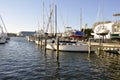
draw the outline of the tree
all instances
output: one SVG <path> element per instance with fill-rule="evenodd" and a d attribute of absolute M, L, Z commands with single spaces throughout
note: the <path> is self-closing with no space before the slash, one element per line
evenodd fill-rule
<path fill-rule="evenodd" d="M 81 31 L 85 33 L 85 36 L 87 39 L 92 36 L 91 33 L 93 33 L 93 30 L 89 28 L 87 29 L 81 29 Z"/>

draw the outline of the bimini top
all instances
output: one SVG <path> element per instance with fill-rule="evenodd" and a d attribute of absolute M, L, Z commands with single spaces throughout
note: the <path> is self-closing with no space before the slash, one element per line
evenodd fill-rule
<path fill-rule="evenodd" d="M 80 36 L 84 36 L 85 34 L 83 32 L 79 31 L 75 31 L 74 34 L 75 35 Z"/>

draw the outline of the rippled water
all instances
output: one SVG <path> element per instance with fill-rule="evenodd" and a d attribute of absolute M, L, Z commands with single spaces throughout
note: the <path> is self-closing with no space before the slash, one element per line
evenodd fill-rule
<path fill-rule="evenodd" d="M 57 56 L 56 52 L 54 51 L 47 50 L 46 55 L 43 50 L 42 50 L 33 43 L 26 40 L 26 38 L 22 37 L 12 37 L 10 41 L 6 44 L 4 45 L 0 45 L 0 80 L 120 80 L 120 61 L 119 56 L 114 55 L 116 56 L 115 57 L 111 56 L 108 55 L 108 53 L 98 56 L 94 53 L 92 53 L 90 57 L 88 57 L 88 53 L 83 53 L 65 52 L 60 52 L 59 55 L 59 61 L 56 56 Z"/>

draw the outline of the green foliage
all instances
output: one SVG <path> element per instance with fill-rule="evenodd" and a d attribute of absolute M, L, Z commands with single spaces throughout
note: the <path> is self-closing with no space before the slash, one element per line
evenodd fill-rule
<path fill-rule="evenodd" d="M 87 38 L 91 37 L 91 33 L 93 33 L 93 30 L 89 28 L 87 29 L 81 29 L 81 31 L 85 33 L 85 37 Z"/>

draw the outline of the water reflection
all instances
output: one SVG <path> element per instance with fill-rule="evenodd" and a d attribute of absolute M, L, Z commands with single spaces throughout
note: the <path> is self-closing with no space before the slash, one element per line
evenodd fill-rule
<path fill-rule="evenodd" d="M 0 45 L 0 80 L 119 80 L 120 72 L 120 55 L 115 55 L 103 52 L 102 51 L 100 55 L 96 55 L 95 53 L 87 54 L 89 53 L 71 52 L 59 52 L 59 54 L 56 53 L 56 51 L 46 50 L 46 55 L 44 51 L 44 50 L 38 47 L 33 43 L 31 42 L 27 42 L 26 38 L 16 37 L 15 38 L 11 38 L 11 41 L 8 43 L 4 45 Z"/>
<path fill-rule="evenodd" d="M 102 69 L 104 68 L 105 71 L 107 76 L 108 77 L 112 80 L 120 80 L 120 55 L 106 52 L 102 52 L 101 55 L 98 56 L 100 60 L 101 60 L 103 64 L 103 68 Z M 100 63 L 100 62 L 99 61 L 99 63 Z"/>
<path fill-rule="evenodd" d="M 46 75 L 45 73 L 46 76 L 47 74 L 46 79 L 50 79 L 61 80 L 61 79 L 66 80 L 80 79 L 84 80 L 88 79 L 87 80 L 91 79 L 92 80 L 92 79 L 103 80 L 103 79 L 106 80 L 115 80 L 119 79 L 120 73 L 119 75 L 120 71 L 119 73 L 120 65 L 120 63 L 118 63 L 118 58 L 114 59 L 116 58 L 107 57 L 102 55 L 96 56 L 93 52 L 92 54 L 84 53 L 62 52 L 59 53 L 59 58 L 56 57 L 58 56 L 56 52 L 56 51 L 47 50 L 46 54 L 45 55 L 45 67 L 46 65 L 45 70 Z"/>
<path fill-rule="evenodd" d="M 56 52 L 51 50 L 47 50 L 45 54 L 44 52 L 45 62 L 45 68 L 46 78 L 44 79 L 51 80 L 60 80 L 59 73 L 59 66 L 60 64 L 58 59 L 57 58 L 57 53 Z"/>

